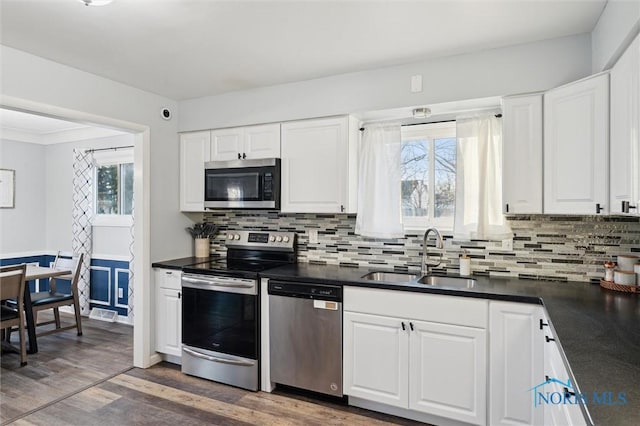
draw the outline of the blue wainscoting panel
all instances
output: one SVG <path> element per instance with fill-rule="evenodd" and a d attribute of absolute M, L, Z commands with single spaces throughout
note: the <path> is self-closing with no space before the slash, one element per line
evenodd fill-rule
<path fill-rule="evenodd" d="M 15 265 L 24 263 L 37 265 L 47 267 L 51 265 L 55 258 L 55 256 L 47 255 L 35 255 L 33 256 L 19 257 L 0 259 L 0 266 L 4 266 Z M 42 279 L 40 280 L 33 280 L 28 282 L 29 287 L 31 292 L 40 291 L 49 291 L 49 279 Z"/>
<path fill-rule="evenodd" d="M 100 259 L 92 259 L 91 266 L 90 307 L 96 307 L 113 310 L 117 311 L 121 316 L 128 316 L 129 262 L 125 261 L 108 260 Z M 119 298 L 119 289 L 122 289 L 122 293 L 123 297 Z"/>
<path fill-rule="evenodd" d="M 123 316 L 128 316 L 129 274 L 129 262 L 112 260 L 96 259 L 91 259 L 90 282 L 90 307 L 99 307 L 116 311 Z M 31 256 L 0 259 L 0 266 L 14 265 L 23 263 L 32 264 L 48 267 L 52 266 L 56 256 L 43 254 Z M 29 281 L 30 291 L 49 291 L 49 279 Z M 70 291 L 70 281 L 57 279 L 56 291 L 66 293 Z M 123 297 L 119 297 L 120 293 L 120 289 Z"/>

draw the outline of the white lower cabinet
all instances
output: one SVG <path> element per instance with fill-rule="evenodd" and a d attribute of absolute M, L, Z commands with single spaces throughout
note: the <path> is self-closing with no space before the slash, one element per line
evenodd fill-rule
<path fill-rule="evenodd" d="M 489 397 L 490 402 L 489 413 L 489 424 L 494 425 L 544 425 L 544 406 L 534 406 L 532 388 L 545 380 L 544 369 L 544 351 L 545 339 L 540 322 L 544 317 L 543 306 L 521 303 L 491 301 L 489 307 L 489 372 L 490 376 Z"/>
<path fill-rule="evenodd" d="M 161 353 L 181 357 L 181 351 L 181 271 L 157 268 L 154 271 L 155 276 L 156 298 L 156 319 L 155 323 L 156 333 L 156 351 Z"/>
<path fill-rule="evenodd" d="M 346 395 L 407 410 L 405 414 L 412 413 L 438 416 L 421 420 L 437 421 L 442 418 L 479 425 L 486 425 L 487 336 L 486 329 L 487 302 L 483 300 L 382 290 L 347 288 L 344 294 L 344 386 Z M 459 323 L 454 324 L 439 322 L 438 318 Z"/>
<path fill-rule="evenodd" d="M 347 394 L 373 401 L 398 407 L 408 408 L 408 366 L 408 344 L 409 334 L 400 327 L 401 320 L 382 316 L 344 312 L 344 387 Z"/>
<path fill-rule="evenodd" d="M 575 397 L 564 398 L 566 384 L 573 386 L 568 370 L 565 366 L 557 340 L 552 334 L 551 325 L 542 306 L 523 303 L 491 301 L 489 308 L 489 375 L 490 379 L 489 394 L 489 425 L 585 425 L 586 421 L 579 405 L 571 403 L 576 401 Z"/>
<path fill-rule="evenodd" d="M 409 409 L 479 425 L 486 425 L 486 330 L 468 327 L 417 321 L 410 321 L 409 358 Z"/>
<path fill-rule="evenodd" d="M 586 423 L 582 410 L 575 396 L 577 392 L 576 384 L 570 381 L 570 375 L 562 356 L 560 348 L 551 334 L 551 330 L 547 330 L 545 335 L 550 339 L 545 339 L 544 350 L 544 371 L 545 379 L 549 378 L 554 381 L 545 385 L 543 389 L 538 389 L 546 398 L 546 400 L 536 395 L 538 407 L 544 407 L 544 425 L 566 425 L 579 426 L 588 424 Z"/>

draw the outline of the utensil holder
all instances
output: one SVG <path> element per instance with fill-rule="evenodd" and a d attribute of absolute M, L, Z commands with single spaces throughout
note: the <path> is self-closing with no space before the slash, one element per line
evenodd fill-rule
<path fill-rule="evenodd" d="M 210 255 L 210 239 L 208 238 L 196 238 L 195 240 L 194 238 L 195 244 L 195 257 L 201 258 L 204 257 L 209 257 Z"/>

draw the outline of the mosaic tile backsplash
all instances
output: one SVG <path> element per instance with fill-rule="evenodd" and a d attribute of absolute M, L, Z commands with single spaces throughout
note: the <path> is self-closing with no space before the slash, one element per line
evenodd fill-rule
<path fill-rule="evenodd" d="M 634 255 L 640 257 L 640 218 L 628 217 L 524 215 L 509 215 L 508 220 L 514 233 L 513 250 L 504 251 L 500 241 L 473 240 L 469 241 L 457 241 L 451 235 L 443 234 L 445 245 L 442 262 L 434 271 L 456 273 L 459 269 L 459 256 L 465 250 L 471 258 L 471 271 L 475 275 L 504 276 L 557 281 L 589 281 L 597 283 L 604 273 L 603 261 L 615 259 L 617 255 Z M 211 253 L 224 253 L 224 235 L 227 229 L 286 231 L 296 232 L 298 236 L 298 262 L 304 262 L 376 267 L 388 269 L 419 271 L 422 252 L 422 233 L 409 233 L 403 238 L 387 240 L 364 238 L 354 234 L 355 215 L 339 214 L 285 214 L 273 211 L 213 211 L 205 213 L 203 219 L 218 226 L 221 232 L 211 243 Z M 309 244 L 308 231 L 312 229 L 318 230 L 319 243 Z M 440 251 L 433 247 L 435 241 L 430 237 L 429 250 L 434 259 Z"/>

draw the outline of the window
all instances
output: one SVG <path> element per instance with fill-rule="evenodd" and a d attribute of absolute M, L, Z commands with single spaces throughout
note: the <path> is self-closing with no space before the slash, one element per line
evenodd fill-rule
<path fill-rule="evenodd" d="M 453 230 L 455 202 L 456 164 L 456 122 L 445 122 L 402 127 L 401 166 L 402 179 L 401 186 L 403 224 L 405 229 L 424 229 L 430 226 L 436 226 L 441 229 Z"/>
<path fill-rule="evenodd" d="M 126 226 L 131 223 L 131 217 L 133 210 L 133 187 L 134 175 L 133 152 L 129 149 L 124 150 L 108 151 L 95 153 L 94 158 L 96 163 L 94 184 L 95 206 L 94 224 L 99 226 L 118 225 Z"/>

